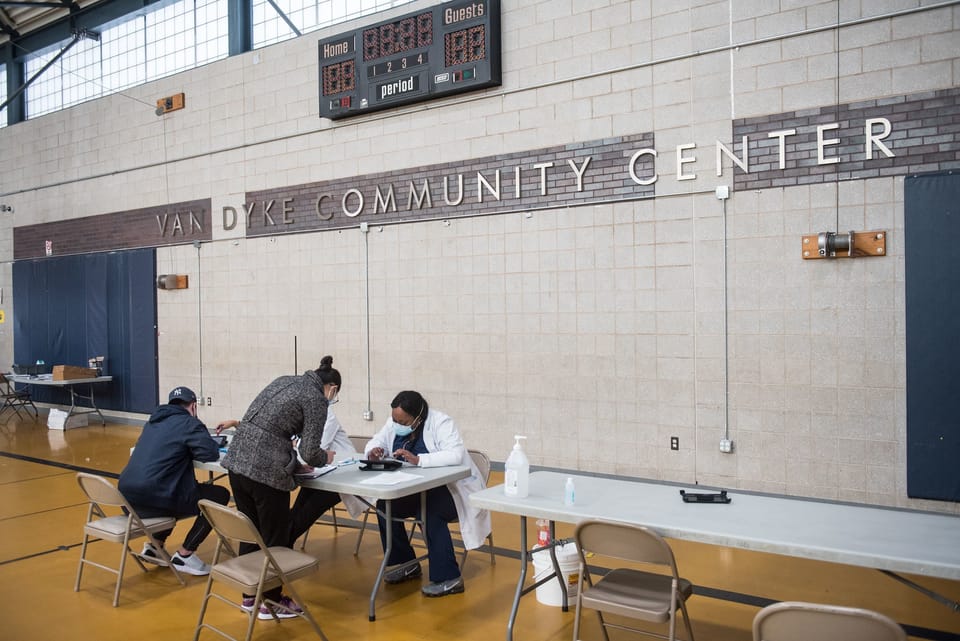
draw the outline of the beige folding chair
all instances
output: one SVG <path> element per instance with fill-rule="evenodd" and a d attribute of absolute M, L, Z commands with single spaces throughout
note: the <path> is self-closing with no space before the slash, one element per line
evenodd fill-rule
<path fill-rule="evenodd" d="M 491 462 L 489 456 L 482 451 L 470 449 L 468 453 L 479 471 L 484 482 L 484 486 L 488 485 L 491 467 Z M 455 547 L 462 547 L 459 564 L 461 571 L 464 566 L 469 550 L 466 548 L 461 539 L 455 537 L 453 540 Z M 492 534 L 492 530 L 491 533 L 487 535 L 486 539 L 489 550 L 491 565 L 495 565 L 496 561 Z M 421 534 L 423 534 L 423 523 L 419 521 L 414 520 L 411 526 L 409 534 L 411 541 L 418 526 L 421 530 Z"/>
<path fill-rule="evenodd" d="M 812 639 L 819 641 L 907 641 L 907 635 L 901 626 L 887 616 L 866 609 L 802 602 L 779 602 L 759 610 L 753 621 L 753 641 L 808 641 Z"/>
<path fill-rule="evenodd" d="M 32 400 L 29 391 L 16 389 L 15 385 L 0 372 L 0 398 L 3 402 L 0 408 L 0 413 L 9 408 L 13 410 L 17 416 L 22 418 L 20 411 L 20 407 L 26 410 L 28 406 L 33 408 L 35 417 L 38 417 L 38 411 Z"/>
<path fill-rule="evenodd" d="M 291 584 L 296 580 L 319 570 L 319 561 L 314 557 L 283 546 L 267 546 L 251 520 L 247 516 L 235 509 L 202 498 L 198 503 L 202 513 L 212 526 L 219 538 L 205 589 L 194 639 L 198 640 L 202 629 L 207 628 L 232 641 L 238 641 L 222 630 L 204 621 L 210 599 L 215 598 L 246 613 L 248 618 L 245 641 L 250 641 L 261 602 L 269 608 L 275 621 L 279 621 L 276 609 L 292 612 L 280 604 L 263 598 L 264 591 L 283 585 L 303 611 L 296 615 L 306 619 L 323 641 L 327 639 L 305 603 Z M 255 594 L 253 608 L 244 611 L 242 601 L 236 601 L 212 591 L 213 581 L 221 581 L 246 594 Z M 235 544 L 248 543 L 257 545 L 260 550 L 239 556 Z"/>
<path fill-rule="evenodd" d="M 491 462 L 489 456 L 481 451 L 471 449 L 467 451 L 480 472 L 485 488 L 488 484 L 491 467 Z M 489 551 L 491 565 L 495 565 L 496 559 L 494 549 L 492 529 L 486 538 Z M 460 562 L 461 569 L 463 568 L 469 551 L 464 547 Z"/>
<path fill-rule="evenodd" d="M 685 603 L 692 593 L 692 584 L 679 576 L 674 556 L 669 544 L 657 533 L 645 527 L 632 525 L 588 520 L 578 524 L 575 534 L 579 557 L 579 579 L 573 635 L 574 641 L 579 641 L 581 613 L 584 608 L 596 609 L 605 640 L 609 641 L 607 626 L 674 641 L 675 634 L 678 605 L 682 613 L 689 641 L 693 641 L 693 634 Z M 585 558 L 592 552 L 595 556 L 592 561 L 604 557 L 626 561 L 663 572 L 664 574 L 631 568 L 614 568 L 594 583 Z M 670 625 L 667 635 L 613 623 L 604 619 L 604 613 Z"/>
<path fill-rule="evenodd" d="M 79 591 L 84 564 L 89 564 L 117 575 L 113 601 L 114 608 L 118 603 L 127 554 L 131 555 L 142 571 L 148 571 L 138 555 L 129 546 L 130 541 L 146 536 L 182 585 L 186 583 L 172 563 L 169 555 L 153 534 L 160 531 L 172 529 L 176 523 L 176 518 L 170 517 L 140 518 L 115 486 L 104 477 L 82 472 L 77 474 L 78 483 L 89 501 L 89 505 L 74 590 Z M 118 568 L 111 567 L 86 558 L 88 542 L 99 539 L 123 544 Z M 125 514 L 110 516 L 106 515 L 105 507 L 125 510 Z"/>

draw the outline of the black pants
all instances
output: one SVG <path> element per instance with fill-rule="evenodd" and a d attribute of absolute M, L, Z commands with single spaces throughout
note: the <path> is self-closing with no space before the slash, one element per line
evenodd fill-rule
<path fill-rule="evenodd" d="M 339 493 L 302 487 L 299 492 L 291 511 L 292 530 L 288 545 L 292 547 L 298 538 L 308 531 L 318 518 L 341 500 Z"/>
<path fill-rule="evenodd" d="M 134 505 L 134 509 L 141 518 L 147 518 L 167 516 L 172 516 L 176 518 L 182 518 L 197 515 L 191 528 L 188 532 L 182 545 L 183 548 L 194 553 L 212 530 L 212 527 L 196 506 L 193 512 L 181 514 L 173 514 L 168 510 L 164 510 L 160 508 L 142 507 Z M 213 501 L 222 505 L 229 503 L 230 493 L 227 488 L 209 483 L 198 484 L 198 499 L 205 499 Z M 155 533 L 154 537 L 163 545 L 173 530 L 171 529 Z"/>
<path fill-rule="evenodd" d="M 425 530 L 429 554 L 429 578 L 431 582 L 441 582 L 456 578 L 461 575 L 457 562 L 448 524 L 458 519 L 455 503 L 446 485 L 427 490 L 426 505 L 427 510 Z M 395 565 L 411 561 L 417 557 L 410 543 L 404 522 L 394 520 L 390 525 L 392 529 L 392 550 L 386 564 Z M 392 501 L 392 514 L 393 518 L 419 516 L 421 501 L 420 493 L 399 498 Z M 378 522 L 382 545 L 386 547 L 386 529 L 385 519 L 378 513 L 384 511 L 385 505 L 383 500 L 377 500 Z"/>
<path fill-rule="evenodd" d="M 268 547 L 277 546 L 290 547 L 291 517 L 289 502 L 289 491 L 279 490 L 230 471 L 229 478 L 237 509 L 250 518 Z M 264 598 L 279 602 L 282 595 L 282 585 L 264 592 Z M 238 551 L 241 555 L 256 551 L 256 544 L 241 543 Z M 244 594 L 245 597 L 255 596 Z"/>

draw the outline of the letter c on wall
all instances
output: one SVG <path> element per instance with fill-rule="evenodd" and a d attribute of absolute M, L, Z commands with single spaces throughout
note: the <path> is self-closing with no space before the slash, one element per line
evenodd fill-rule
<path fill-rule="evenodd" d="M 650 185 L 656 182 L 658 178 L 656 171 L 654 170 L 652 177 L 645 179 L 641 179 L 636 172 L 636 164 L 640 157 L 644 155 L 649 155 L 655 158 L 657 157 L 657 150 L 649 148 L 644 148 L 634 153 L 629 162 L 629 173 L 632 180 L 640 185 Z"/>

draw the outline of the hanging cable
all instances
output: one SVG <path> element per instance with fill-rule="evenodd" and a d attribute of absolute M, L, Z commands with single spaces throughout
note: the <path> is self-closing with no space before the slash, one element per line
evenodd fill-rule
<path fill-rule="evenodd" d="M 367 377 L 367 407 L 363 417 L 367 420 L 373 420 L 371 390 L 372 385 L 371 366 L 371 357 L 370 336 L 371 332 L 370 323 L 370 284 L 369 261 L 369 228 L 365 223 L 360 227 L 364 237 L 364 252 L 365 268 L 364 272 L 365 286 L 366 361 Z"/>

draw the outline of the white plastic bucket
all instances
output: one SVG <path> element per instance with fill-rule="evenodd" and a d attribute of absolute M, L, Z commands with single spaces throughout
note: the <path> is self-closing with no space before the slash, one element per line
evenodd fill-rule
<path fill-rule="evenodd" d="M 555 547 L 556 555 L 562 578 L 567 588 L 568 604 L 572 604 L 577 594 L 579 579 L 579 558 L 575 542 L 571 542 Z M 536 588 L 536 595 L 537 601 L 543 604 L 558 607 L 562 606 L 562 595 L 561 588 L 555 577 Z M 549 550 L 542 550 L 532 554 L 534 569 L 534 582 L 538 581 L 554 572 Z"/>

